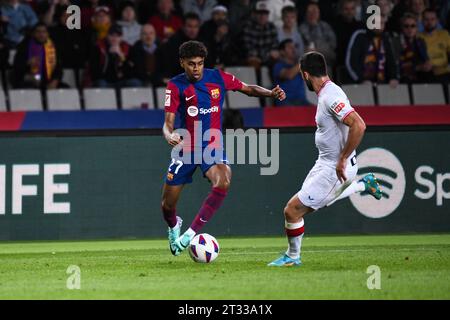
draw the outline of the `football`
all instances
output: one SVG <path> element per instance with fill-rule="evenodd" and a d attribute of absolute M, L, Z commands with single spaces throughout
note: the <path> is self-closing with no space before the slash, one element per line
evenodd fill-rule
<path fill-rule="evenodd" d="M 218 257 L 219 253 L 219 244 L 216 238 L 206 233 L 202 233 L 195 236 L 192 240 L 189 249 L 189 253 L 191 257 L 195 262 L 202 263 L 210 263 Z"/>

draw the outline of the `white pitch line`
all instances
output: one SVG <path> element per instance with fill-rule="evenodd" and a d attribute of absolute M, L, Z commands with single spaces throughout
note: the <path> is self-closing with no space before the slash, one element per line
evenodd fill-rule
<path fill-rule="evenodd" d="M 363 252 L 371 250 L 374 251 L 378 249 L 347 249 L 349 250 L 341 249 L 332 249 L 330 250 L 305 250 L 301 252 L 306 253 L 316 253 L 333 252 L 337 253 L 342 252 Z M 223 255 L 255 255 L 274 254 L 278 254 L 282 253 L 281 251 L 277 251 L 275 252 L 232 252 L 220 253 Z M 405 248 L 401 248 L 399 249 L 395 249 L 395 251 L 432 251 L 432 248 L 431 250 L 427 248 L 410 248 L 412 249 Z M 385 248 L 381 248 L 379 250 L 383 249 Z"/>

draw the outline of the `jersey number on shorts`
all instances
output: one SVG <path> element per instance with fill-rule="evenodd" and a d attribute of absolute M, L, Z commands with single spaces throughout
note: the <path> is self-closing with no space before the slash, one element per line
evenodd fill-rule
<path fill-rule="evenodd" d="M 172 159 L 171 165 L 170 163 L 168 170 L 169 168 L 169 173 L 171 169 L 171 168 L 174 164 L 178 164 L 177 165 L 174 172 L 176 175 L 183 164 L 184 163 L 180 160 Z"/>

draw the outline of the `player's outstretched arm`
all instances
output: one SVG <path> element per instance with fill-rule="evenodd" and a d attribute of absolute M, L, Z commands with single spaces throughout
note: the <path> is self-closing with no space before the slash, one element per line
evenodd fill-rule
<path fill-rule="evenodd" d="M 348 138 L 346 143 L 341 153 L 337 164 L 336 171 L 338 177 L 341 182 L 346 181 L 345 170 L 346 163 L 348 158 L 352 153 L 359 145 L 363 138 L 366 126 L 363 120 L 357 112 L 353 110 L 343 121 L 349 128 Z"/>
<path fill-rule="evenodd" d="M 166 112 L 165 115 L 165 120 L 163 128 L 163 134 L 168 143 L 172 146 L 176 146 L 177 144 L 181 142 L 181 138 L 179 134 L 173 132 L 174 128 L 175 118 L 175 113 L 170 112 Z"/>
<path fill-rule="evenodd" d="M 239 91 L 249 96 L 260 97 L 271 97 L 277 99 L 281 101 L 285 99 L 286 95 L 283 89 L 281 89 L 278 84 L 274 89 L 270 90 L 257 85 L 250 85 L 243 83 L 242 87 Z"/>

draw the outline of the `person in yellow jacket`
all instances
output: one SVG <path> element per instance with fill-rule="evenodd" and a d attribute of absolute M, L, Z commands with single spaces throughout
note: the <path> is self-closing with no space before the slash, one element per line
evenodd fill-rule
<path fill-rule="evenodd" d="M 425 41 L 429 58 L 431 62 L 434 76 L 436 82 L 450 82 L 450 67 L 449 63 L 450 47 L 450 36 L 447 30 L 443 29 L 437 29 L 438 21 L 437 13 L 433 10 L 427 8 L 423 13 L 424 32 L 418 35 Z"/>

